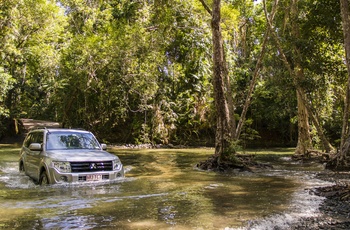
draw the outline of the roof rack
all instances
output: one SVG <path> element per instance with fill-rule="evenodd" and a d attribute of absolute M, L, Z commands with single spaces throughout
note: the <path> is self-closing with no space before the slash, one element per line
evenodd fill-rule
<path fill-rule="evenodd" d="M 69 129 L 74 130 L 87 131 L 86 129 L 82 128 L 73 128 L 71 127 L 67 128 L 63 128 L 59 127 L 61 128 L 54 127 L 50 128 L 52 127 L 40 126 L 34 126 L 32 127 L 31 127 L 27 130 L 31 131 L 36 130 L 41 130 L 56 129 L 64 129 L 71 130 Z"/>
<path fill-rule="evenodd" d="M 46 127 L 40 126 L 36 126 L 32 127 L 28 130 L 32 130 L 43 129 L 48 129 Z"/>

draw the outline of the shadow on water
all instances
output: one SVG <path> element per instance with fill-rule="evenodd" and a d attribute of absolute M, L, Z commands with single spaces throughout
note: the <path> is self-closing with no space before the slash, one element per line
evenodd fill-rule
<path fill-rule="evenodd" d="M 19 149 L 15 149 L 10 146 L 0 146 L 0 228 L 7 229 L 143 229 L 248 229 L 252 227 L 270 229 L 277 225 L 282 229 L 287 229 L 288 223 L 296 221 L 301 214 L 300 209 L 306 215 L 313 215 L 316 211 L 320 199 L 309 194 L 307 189 L 324 182 L 313 179 L 313 172 L 323 170 L 320 165 L 302 166 L 291 162 L 288 153 L 280 152 L 278 154 L 261 152 L 256 154 L 259 160 L 277 165 L 274 169 L 253 173 L 239 173 L 223 174 L 201 171 L 195 168 L 196 163 L 204 160 L 213 153 L 213 149 L 182 149 L 144 150 L 110 149 L 120 157 L 125 167 L 126 178 L 110 183 L 98 184 L 94 183 L 74 184 L 64 184 L 41 187 L 37 185 L 25 175 L 18 172 L 17 158 Z"/>

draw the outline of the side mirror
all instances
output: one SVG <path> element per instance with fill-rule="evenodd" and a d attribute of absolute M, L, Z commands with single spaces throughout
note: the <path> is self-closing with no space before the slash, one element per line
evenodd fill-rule
<path fill-rule="evenodd" d="M 101 145 L 102 150 L 107 150 L 107 145 L 103 143 Z"/>
<path fill-rule="evenodd" d="M 33 151 L 41 151 L 42 149 L 42 145 L 39 143 L 31 143 L 29 147 L 30 150 Z"/>

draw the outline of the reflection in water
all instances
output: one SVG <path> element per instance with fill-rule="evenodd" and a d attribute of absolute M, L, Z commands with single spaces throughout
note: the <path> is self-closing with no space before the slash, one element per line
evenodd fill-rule
<path fill-rule="evenodd" d="M 222 174 L 201 171 L 194 168 L 195 164 L 207 158 L 214 150 L 202 149 L 183 150 L 118 150 L 118 154 L 125 166 L 126 178 L 110 183 L 59 184 L 43 187 L 36 185 L 33 181 L 23 174 L 18 172 L 17 155 L 7 154 L 0 155 L 0 228 L 29 229 L 164 229 L 268 229 L 275 227 L 282 229 L 287 229 L 289 224 L 304 215 L 309 216 L 315 214 L 322 198 L 310 195 L 308 189 L 325 183 L 313 178 L 313 173 L 323 169 L 321 165 L 309 165 L 305 167 L 292 163 L 286 155 L 273 157 L 267 156 L 260 159 L 277 165 L 273 170 L 262 171 L 258 173 L 244 173 Z"/>

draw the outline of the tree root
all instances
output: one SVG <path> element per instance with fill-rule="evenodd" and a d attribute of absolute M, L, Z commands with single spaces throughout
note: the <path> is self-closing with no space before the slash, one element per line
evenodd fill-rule
<path fill-rule="evenodd" d="M 260 168 L 272 168 L 272 166 L 265 164 L 258 163 L 255 161 L 255 157 L 254 155 L 246 154 L 238 154 L 234 155 L 232 159 L 228 159 L 220 161 L 219 163 L 219 159 L 218 155 L 213 154 L 215 155 L 210 156 L 208 159 L 197 164 L 198 169 L 213 171 L 221 172 L 225 172 L 234 170 L 243 171 L 253 172 L 255 169 Z"/>
<path fill-rule="evenodd" d="M 314 150 L 309 150 L 304 154 L 294 154 L 292 157 L 293 160 L 298 161 L 307 162 L 316 161 L 320 163 L 325 163 L 329 161 L 330 159 L 330 154 L 321 152 Z"/>
<path fill-rule="evenodd" d="M 304 154 L 296 154 L 292 156 L 292 159 L 296 161 L 307 162 L 311 162 L 326 163 L 326 169 L 329 169 L 335 171 L 349 171 L 350 169 L 350 159 L 340 159 L 338 155 L 340 153 L 336 154 L 333 154 L 325 153 L 314 150 L 309 150 Z"/>

